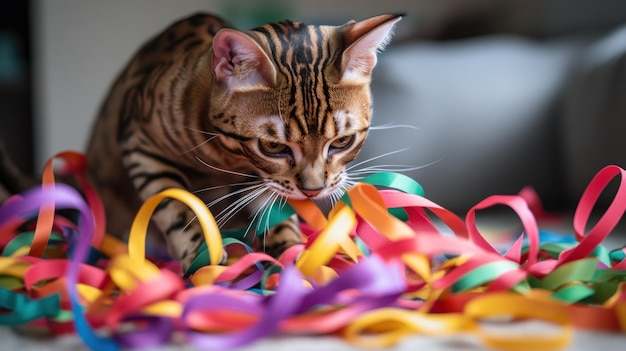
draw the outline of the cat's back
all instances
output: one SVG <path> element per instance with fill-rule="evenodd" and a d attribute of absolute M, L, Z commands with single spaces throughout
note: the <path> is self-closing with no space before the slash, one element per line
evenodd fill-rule
<path fill-rule="evenodd" d="M 125 138 L 133 138 L 133 121 L 149 122 L 158 120 L 160 115 L 169 113 L 177 107 L 174 95 L 179 93 L 174 88 L 188 81 L 190 71 L 197 67 L 202 59 L 209 55 L 213 37 L 221 28 L 232 27 L 229 23 L 217 16 L 205 13 L 197 13 L 173 23 L 143 44 L 130 59 L 117 77 L 101 105 L 100 110 L 93 125 L 86 152 L 95 173 L 103 173 L 101 165 L 106 164 L 111 173 L 121 172 L 120 156 L 120 141 Z M 103 179 L 107 175 L 102 174 Z"/>
<path fill-rule="evenodd" d="M 118 115 L 124 102 L 145 108 L 152 104 L 151 95 L 165 95 L 165 91 L 155 90 L 165 85 L 170 80 L 185 72 L 185 66 L 191 66 L 200 56 L 208 54 L 214 36 L 219 30 L 231 26 L 226 21 L 215 15 L 203 13 L 198 13 L 175 22 L 158 34 L 144 43 L 128 62 L 116 79 L 102 105 L 98 118 Z M 150 110 L 136 110 L 128 109 L 127 114 L 136 114 L 136 118 L 149 118 L 148 113 L 155 112 Z M 139 93 L 141 90 L 142 96 L 130 96 L 135 92 Z"/>
<path fill-rule="evenodd" d="M 148 64 L 156 62 L 161 62 L 166 58 L 176 59 L 185 57 L 199 52 L 206 53 L 210 45 L 215 34 L 221 29 L 232 27 L 229 23 L 220 17 L 212 14 L 202 13 L 198 13 L 177 21 L 170 25 L 143 45 L 136 54 L 129 68 L 132 68 L 132 64 Z"/>

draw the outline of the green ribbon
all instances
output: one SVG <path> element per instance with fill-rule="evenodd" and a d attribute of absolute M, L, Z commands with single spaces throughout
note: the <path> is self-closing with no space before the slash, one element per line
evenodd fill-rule
<path fill-rule="evenodd" d="M 614 295 L 618 288 L 620 283 L 626 281 L 626 270 L 597 270 L 594 275 L 592 288 L 594 291 L 594 295 L 589 299 L 588 303 L 598 304 L 602 304 Z"/>
<path fill-rule="evenodd" d="M 208 251 L 208 247 L 206 242 L 203 242 L 198 248 L 196 257 L 190 266 L 184 274 L 184 278 L 187 278 L 197 271 L 199 269 L 209 264 L 210 262 L 210 255 Z M 240 244 L 245 247 L 248 252 L 253 252 L 250 248 L 250 240 L 238 230 L 230 230 L 222 232 L 222 235 L 226 237 L 223 238 L 223 248 L 233 244 Z M 224 235 L 232 235 L 232 237 L 226 236 Z"/>
<path fill-rule="evenodd" d="M 265 270 L 261 279 L 259 292 L 264 295 L 270 295 L 274 294 L 274 291 L 267 289 L 267 281 L 271 275 L 282 272 L 283 268 L 277 265 L 272 265 Z"/>
<path fill-rule="evenodd" d="M 380 187 L 390 188 L 414 195 L 424 196 L 424 191 L 421 185 L 410 177 L 398 173 L 390 172 L 380 172 L 362 178 L 360 182 Z M 395 217 L 402 221 L 408 221 L 408 216 L 404 210 L 400 208 L 391 208 L 387 211 Z M 341 200 L 349 206 L 352 207 L 351 202 L 348 195 L 346 193 Z"/>
<path fill-rule="evenodd" d="M 586 258 L 570 262 L 563 264 L 555 269 L 549 274 L 539 281 L 538 287 L 541 288 L 554 291 L 567 284 L 575 282 L 591 282 L 593 279 L 597 268 L 598 260 L 595 256 Z"/>
<path fill-rule="evenodd" d="M 488 263 L 474 269 L 467 273 L 453 284 L 452 291 L 457 292 L 466 291 L 480 286 L 494 280 L 498 277 L 507 272 L 519 268 L 517 263 L 510 261 L 503 260 Z"/>
<path fill-rule="evenodd" d="M 6 325 L 8 326 L 24 324 L 38 319 L 48 317 L 53 318 L 58 316 L 60 311 L 60 298 L 58 294 L 54 294 L 40 299 L 32 299 L 23 294 L 14 292 L 0 286 L 0 306 L 12 312 L 0 314 L 0 325 Z"/>
<path fill-rule="evenodd" d="M 5 276 L 0 276 L 0 287 L 4 288 L 8 290 L 13 291 L 20 289 L 22 289 L 24 286 L 23 278 L 13 277 L 15 276 L 3 275 Z"/>
<path fill-rule="evenodd" d="M 376 186 L 381 186 L 391 188 L 402 191 L 406 193 L 422 196 L 425 194 L 422 186 L 417 182 L 411 178 L 402 174 L 390 172 L 381 172 L 362 178 L 361 182 L 370 184 Z"/>
<path fill-rule="evenodd" d="M 556 259 L 558 258 L 561 252 L 572 247 L 573 247 L 573 245 L 568 243 L 542 243 L 540 246 L 540 251 L 549 255 L 553 258 Z M 529 247 L 525 246 L 523 250 L 523 252 L 527 252 Z"/>
<path fill-rule="evenodd" d="M 623 248 L 619 248 L 611 251 L 609 254 L 610 259 L 615 262 L 620 262 L 626 259 L 626 253 L 625 253 Z"/>
<path fill-rule="evenodd" d="M 571 304 L 579 302 L 591 297 L 595 294 L 595 290 L 582 283 L 578 283 L 573 285 L 567 286 L 555 292 L 551 296 L 554 298 L 562 301 L 563 302 Z"/>
<path fill-rule="evenodd" d="M 20 249 L 24 247 L 28 247 L 32 246 L 33 241 L 35 233 L 31 231 L 32 232 L 25 232 L 18 235 L 7 244 L 2 253 L 2 256 L 11 256 Z M 60 243 L 64 242 L 64 238 L 60 234 L 52 232 L 49 238 L 48 246 L 53 243 Z"/>

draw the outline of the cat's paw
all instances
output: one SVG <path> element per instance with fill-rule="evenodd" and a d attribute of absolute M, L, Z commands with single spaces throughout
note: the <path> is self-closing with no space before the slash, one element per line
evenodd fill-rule
<path fill-rule="evenodd" d="M 296 216 L 293 216 L 288 219 L 271 228 L 268 232 L 265 233 L 263 246 L 264 252 L 276 258 L 280 256 L 287 249 L 302 242 L 300 229 L 298 225 L 298 220 Z"/>

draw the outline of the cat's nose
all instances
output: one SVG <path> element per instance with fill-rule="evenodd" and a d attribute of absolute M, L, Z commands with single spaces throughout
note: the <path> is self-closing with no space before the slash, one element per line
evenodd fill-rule
<path fill-rule="evenodd" d="M 314 197 L 321 193 L 321 192 L 323 189 L 324 188 L 320 188 L 316 189 L 301 189 L 301 192 L 307 196 L 308 197 Z"/>

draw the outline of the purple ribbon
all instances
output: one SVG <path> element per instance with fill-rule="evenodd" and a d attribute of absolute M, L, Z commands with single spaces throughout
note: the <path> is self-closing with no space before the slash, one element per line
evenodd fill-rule
<path fill-rule="evenodd" d="M 163 345 L 169 342 L 175 329 L 173 320 L 167 317 L 151 316 L 131 316 L 124 319 L 124 321 L 131 322 L 139 322 L 142 324 L 146 323 L 142 329 L 135 330 L 128 332 L 119 332 L 114 334 L 112 337 L 125 347 L 136 348 L 154 347 Z"/>
<path fill-rule="evenodd" d="M 274 295 L 257 299 L 249 307 L 261 313 L 259 321 L 247 329 L 240 332 L 221 334 L 208 334 L 187 330 L 188 340 L 198 348 L 210 350 L 229 349 L 243 346 L 261 338 L 272 334 L 276 332 L 281 321 L 292 315 L 298 308 L 302 298 L 308 290 L 302 283 L 302 277 L 296 268 L 289 266 L 284 269 L 281 275 L 280 285 Z M 189 299 L 185 305 L 182 316 L 183 323 L 190 312 L 197 309 L 222 309 L 226 307 L 220 299 L 214 299 L 214 296 L 197 296 Z M 238 310 L 245 306 L 237 306 Z"/>
<path fill-rule="evenodd" d="M 299 309 L 299 312 L 304 312 L 318 305 L 334 305 L 339 304 L 346 305 L 361 300 L 362 303 L 377 305 L 381 302 L 376 300 L 380 298 L 387 297 L 394 301 L 405 291 L 406 284 L 401 271 L 397 267 L 385 264 L 381 259 L 376 256 L 371 256 L 361 260 L 359 263 L 343 271 L 340 276 L 325 286 L 319 287 L 308 294 L 304 299 Z M 347 300 L 339 293 L 346 290 L 358 290 L 359 294 Z M 386 305 L 390 302 L 386 301 L 382 303 Z"/>
<path fill-rule="evenodd" d="M 184 304 L 182 319 L 184 325 L 190 314 L 196 311 L 228 310 L 244 312 L 260 316 L 259 320 L 247 329 L 239 332 L 219 334 L 209 334 L 193 331 L 187 324 L 187 335 L 190 342 L 199 348 L 208 350 L 237 348 L 278 332 L 280 322 L 294 316 L 308 312 L 320 306 L 348 306 L 336 312 L 326 328 L 336 329 L 344 325 L 361 313 L 377 308 L 394 305 L 406 287 L 400 271 L 397 267 L 388 265 L 376 256 L 372 256 L 363 260 L 345 271 L 337 278 L 325 286 L 313 289 L 306 288 L 300 272 L 294 266 L 287 266 L 282 272 L 276 294 L 269 296 L 252 295 L 248 298 L 212 292 L 191 297 Z M 347 296 L 342 296 L 342 291 L 353 291 Z"/>
<path fill-rule="evenodd" d="M 102 351 L 119 351 L 119 346 L 114 340 L 101 337 L 96 334 L 87 321 L 83 313 L 83 308 L 80 304 L 77 289 L 79 269 L 81 264 L 87 257 L 89 252 L 94 230 L 94 222 L 91 210 L 82 197 L 75 189 L 59 183 L 55 187 L 35 188 L 26 192 L 19 198 L 0 208 L 0 223 L 5 223 L 17 217 L 24 219 L 34 216 L 38 213 L 41 204 L 48 203 L 54 203 L 57 209 L 74 209 L 79 211 L 79 231 L 81 235 L 77 236 L 74 246 L 73 256 L 66 274 L 66 286 L 71 304 L 75 327 L 78 334 L 87 346 L 93 350 Z"/>

